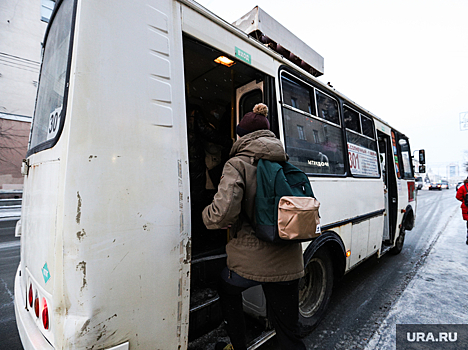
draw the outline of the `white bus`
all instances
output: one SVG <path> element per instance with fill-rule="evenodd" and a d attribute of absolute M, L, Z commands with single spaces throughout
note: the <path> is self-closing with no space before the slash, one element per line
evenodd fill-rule
<path fill-rule="evenodd" d="M 323 73 L 323 58 L 257 7 L 232 26 L 191 0 L 109 1 L 58 0 L 45 35 L 42 66 L 28 153 L 22 168 L 25 177 L 21 224 L 16 227 L 21 239 L 21 260 L 15 280 L 15 308 L 18 328 L 24 349 L 193 349 L 201 337 L 220 325 L 221 316 L 215 281 L 226 260 L 225 247 L 229 234 L 226 230 L 208 231 L 201 223 L 200 211 L 212 198 L 240 116 L 262 101 L 269 106 L 271 129 L 284 144 L 291 163 L 306 171 L 321 205 L 322 235 L 303 246 L 307 274 L 300 283 L 300 321 L 310 331 L 323 317 L 335 280 L 370 256 L 401 251 L 406 230 L 413 228 L 415 213 L 415 187 L 408 137 L 316 78 Z M 245 311 L 261 321 L 266 317 L 265 301 L 259 288 L 245 292 Z M 265 329 L 251 337 L 252 350 L 275 332 Z"/>

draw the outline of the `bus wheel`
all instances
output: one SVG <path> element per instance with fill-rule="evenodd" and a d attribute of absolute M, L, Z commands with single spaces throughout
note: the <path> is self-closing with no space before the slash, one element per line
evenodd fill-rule
<path fill-rule="evenodd" d="M 400 233 L 395 243 L 395 247 L 393 247 L 390 251 L 391 254 L 395 255 L 399 254 L 402 250 L 403 248 L 405 236 L 405 230 L 403 229 L 401 229 Z"/>
<path fill-rule="evenodd" d="M 333 268 L 331 260 L 325 249 L 321 249 L 310 259 L 305 268 L 305 276 L 299 280 L 299 322 L 301 335 L 305 336 L 311 332 L 319 323 L 324 316 L 332 293 L 333 283 Z"/>

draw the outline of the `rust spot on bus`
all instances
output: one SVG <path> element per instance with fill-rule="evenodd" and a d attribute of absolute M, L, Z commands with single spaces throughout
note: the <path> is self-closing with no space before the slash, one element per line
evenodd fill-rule
<path fill-rule="evenodd" d="M 78 191 L 77 193 L 78 202 L 77 205 L 77 211 L 76 220 L 77 224 L 80 224 L 81 216 L 81 210 L 82 200 L 80 195 Z"/>
<path fill-rule="evenodd" d="M 81 241 L 81 240 L 85 235 L 86 237 L 86 233 L 84 229 L 81 229 L 83 230 L 77 232 L 76 234 L 78 239 Z"/>
<path fill-rule="evenodd" d="M 186 249 L 184 263 L 186 264 L 190 264 L 191 260 L 191 239 L 189 238 L 185 246 L 185 251 Z"/>
<path fill-rule="evenodd" d="M 88 319 L 83 325 L 80 331 L 80 336 L 84 335 L 85 334 L 89 331 L 89 328 L 88 327 L 90 323 L 90 319 Z"/>
<path fill-rule="evenodd" d="M 77 270 L 81 270 L 83 274 L 83 281 L 81 289 L 80 287 L 80 291 L 81 291 L 85 288 L 87 284 L 86 275 L 86 262 L 84 261 L 80 261 L 82 262 L 78 263 L 76 268 Z"/>

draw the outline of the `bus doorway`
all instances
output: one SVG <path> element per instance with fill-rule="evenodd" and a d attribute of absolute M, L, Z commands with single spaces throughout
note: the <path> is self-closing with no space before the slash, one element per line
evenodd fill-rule
<path fill-rule="evenodd" d="M 202 216 L 203 209 L 212 202 L 222 175 L 222 170 L 227 160 L 233 143 L 237 138 L 235 130 L 240 116 L 251 110 L 255 104 L 263 101 L 263 90 L 264 74 L 245 64 L 206 44 L 184 36 L 183 46 L 186 101 L 187 139 L 189 161 L 191 220 L 191 239 L 192 245 L 189 341 L 195 339 L 220 325 L 222 318 L 216 287 L 218 276 L 226 264 L 225 246 L 229 239 L 229 230 L 208 230 L 203 223 Z"/>
<path fill-rule="evenodd" d="M 393 154 L 390 137 L 387 135 L 378 131 L 379 149 L 381 166 L 383 178 L 384 186 L 385 209 L 384 230 L 383 237 L 382 239 L 385 245 L 391 245 L 394 240 L 397 220 L 398 196 L 396 176 L 393 158 Z"/>

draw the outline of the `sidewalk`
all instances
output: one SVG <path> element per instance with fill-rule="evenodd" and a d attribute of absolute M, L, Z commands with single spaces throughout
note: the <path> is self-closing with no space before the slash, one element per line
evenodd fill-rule
<path fill-rule="evenodd" d="M 466 245 L 466 222 L 462 220 L 461 215 L 458 211 L 453 217 L 434 245 L 425 262 L 391 310 L 389 314 L 367 345 L 365 350 L 394 350 L 396 346 L 396 324 L 468 324 L 468 245 Z"/>

